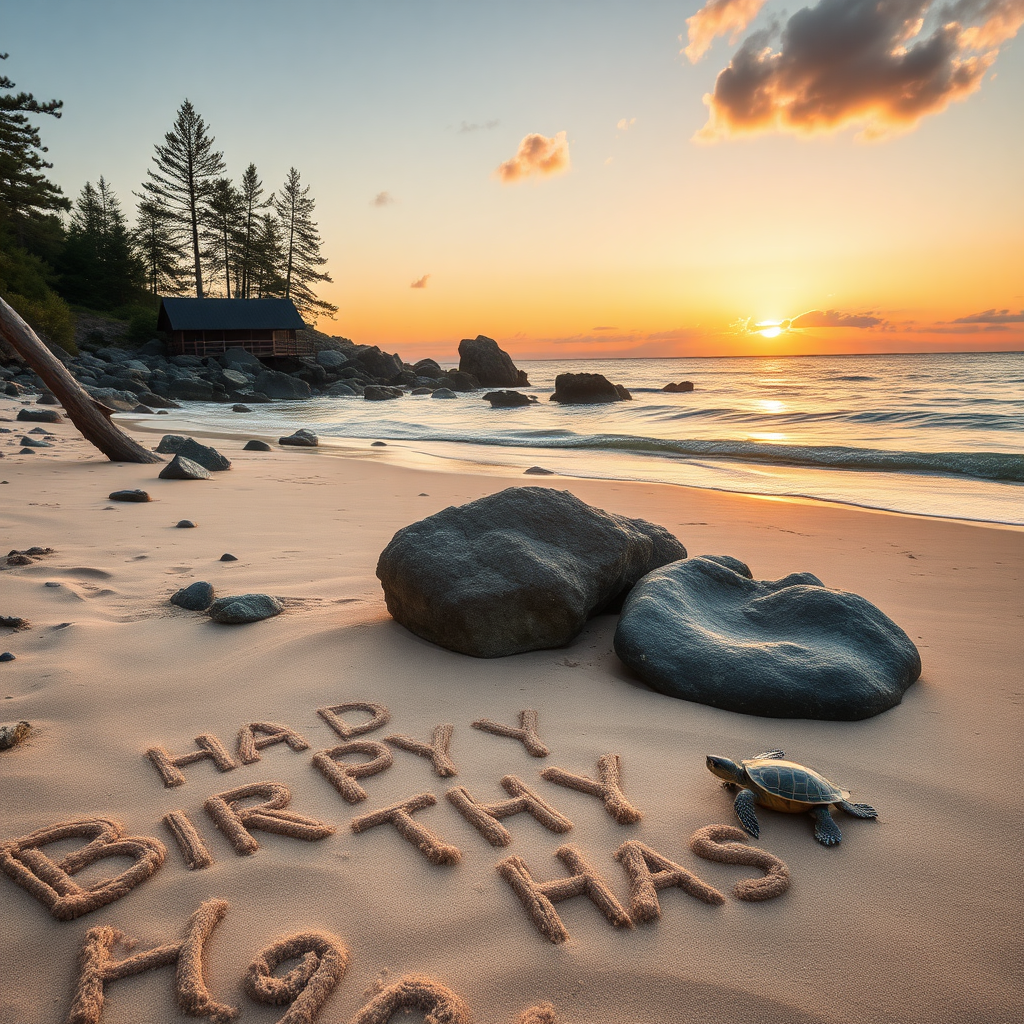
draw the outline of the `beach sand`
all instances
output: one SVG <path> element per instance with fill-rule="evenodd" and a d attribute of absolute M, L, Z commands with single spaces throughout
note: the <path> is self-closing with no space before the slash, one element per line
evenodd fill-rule
<path fill-rule="evenodd" d="M 409 974 L 425 975 L 457 992 L 480 1024 L 512 1022 L 526 1009 L 550 1001 L 559 1021 L 587 1024 L 642 1022 L 1011 1022 L 1022 1013 L 1020 741 L 1023 531 L 647 484 L 433 472 L 394 466 L 387 447 L 353 460 L 314 449 L 243 453 L 241 440 L 216 442 L 234 467 L 206 482 L 159 481 L 156 466 L 110 465 L 67 423 L 53 427 L 55 447 L 17 456 L 21 424 L 3 423 L 16 433 L 0 435 L 0 533 L 8 549 L 55 548 L 29 565 L 0 571 L 0 614 L 25 617 L 32 628 L 0 631 L 0 648 L 18 659 L 0 666 L 0 721 L 30 720 L 30 737 L 0 756 L 0 843 L 70 819 L 107 816 L 168 847 L 162 866 L 122 898 L 72 921 L 57 921 L 34 896 L 0 874 L 0 1023 L 47 1024 L 68 1018 L 87 930 L 110 924 L 139 940 L 137 950 L 181 940 L 187 919 L 207 899 L 226 899 L 229 909 L 205 946 L 209 991 L 252 1024 L 279 1021 L 286 1009 L 255 1003 L 242 984 L 256 952 L 293 932 L 330 932 L 347 946 L 351 962 L 318 1019 L 349 1022 L 377 992 Z M 397 528 L 507 486 L 539 483 L 569 490 L 592 505 L 665 525 L 695 554 L 733 554 L 763 579 L 803 570 L 871 600 L 905 629 L 921 650 L 924 671 L 898 708 L 864 722 L 840 723 L 748 717 L 661 696 L 632 677 L 611 651 L 615 616 L 596 617 L 570 647 L 487 661 L 457 655 L 422 641 L 389 619 L 373 567 Z M 832 850 L 814 842 L 810 818 L 762 811 L 759 846 L 787 864 L 793 884 L 782 896 L 762 903 L 735 899 L 733 885 L 762 871 L 702 860 L 688 848 L 691 835 L 712 823 L 736 825 L 729 795 L 705 769 L 705 753 L 744 757 L 777 745 L 879 808 L 877 823 L 837 815 L 845 840 Z M 661 920 L 617 929 L 583 896 L 556 904 L 569 941 L 556 945 L 543 936 L 495 865 L 519 856 L 539 882 L 569 873 L 553 853 L 565 842 L 577 848 L 628 910 L 630 886 L 614 853 L 636 839 L 720 890 L 726 900 L 711 906 L 676 888 L 659 891 Z M 359 780 L 368 798 L 349 805 L 313 763 L 313 754 L 343 743 L 316 709 L 349 701 L 385 705 L 391 722 L 357 738 L 377 742 L 393 732 L 428 741 L 435 726 L 450 722 L 456 777 L 439 777 L 427 759 L 393 747 L 393 767 Z M 210 796 L 259 782 L 287 786 L 292 810 L 337 830 L 319 840 L 256 832 L 257 852 L 239 856 L 203 807 Z M 177 755 L 196 749 L 193 737 L 212 733 L 235 757 L 239 729 L 250 722 L 282 723 L 306 739 L 307 750 L 268 745 L 257 762 L 222 772 L 208 759 L 181 768 L 186 784 L 168 789 L 145 753 L 155 745 Z M 512 844 L 493 848 L 445 798 L 458 785 L 484 804 L 509 798 L 499 780 L 512 774 L 574 824 L 559 835 L 524 813 L 503 820 Z M 164 968 L 107 984 L 103 1024 L 159 1024 L 186 1019 L 175 1006 L 173 970 Z M 169 605 L 170 593 L 196 580 L 209 580 L 220 595 L 265 591 L 285 601 L 282 616 L 231 628 Z M 425 793 L 437 798 L 412 818 L 462 855 L 456 864 L 433 864 L 389 823 L 354 833 L 352 819 Z M 541 779 L 547 766 L 596 777 L 599 757 L 621 755 L 623 791 L 643 820 L 619 825 L 598 798 Z M 519 741 L 470 728 L 477 718 L 515 725 L 523 709 L 535 709 L 548 757 L 532 757 Z M 190 871 L 162 818 L 184 810 L 214 858 L 210 867 Z M 78 879 L 91 882 L 130 866 L 122 857 L 86 867 Z M 106 496 L 120 488 L 146 488 L 150 504 L 118 504 Z M 5 399 L 0 418 L 12 419 L 20 406 Z M 357 725 L 369 716 L 354 710 L 342 718 Z"/>

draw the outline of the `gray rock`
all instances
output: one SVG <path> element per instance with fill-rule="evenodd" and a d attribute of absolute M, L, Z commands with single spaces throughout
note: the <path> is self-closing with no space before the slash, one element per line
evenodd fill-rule
<path fill-rule="evenodd" d="M 666 385 L 661 389 L 663 392 L 676 393 L 692 392 L 694 389 L 694 384 L 690 381 L 682 381 L 678 383 L 670 383 Z"/>
<path fill-rule="evenodd" d="M 0 662 L 10 662 L 16 660 L 16 656 L 10 652 L 4 652 L 0 654 Z"/>
<path fill-rule="evenodd" d="M 275 399 L 297 400 L 308 399 L 312 394 L 309 384 L 287 374 L 272 370 L 264 369 L 256 378 L 254 386 L 255 390 Z"/>
<path fill-rule="evenodd" d="M 185 519 L 183 519 L 176 524 L 176 528 L 196 528 L 197 524 L 193 521 Z"/>
<path fill-rule="evenodd" d="M 53 394 L 46 392 L 41 394 L 37 400 L 37 404 L 42 405 L 61 405 L 60 400 L 56 398 Z"/>
<path fill-rule="evenodd" d="M 326 349 L 317 353 L 316 358 L 316 362 L 328 370 L 336 370 L 341 368 L 348 364 L 349 360 L 343 353 L 334 350 Z"/>
<path fill-rule="evenodd" d="M 599 404 L 632 399 L 631 395 L 624 387 L 611 383 L 602 374 L 586 373 L 564 373 L 556 376 L 554 393 L 550 396 L 550 400 L 568 404 Z"/>
<path fill-rule="evenodd" d="M 490 391 L 482 396 L 483 400 L 488 400 L 493 408 L 510 408 L 528 406 L 536 403 L 536 397 L 525 395 L 519 392 L 510 390 Z"/>
<path fill-rule="evenodd" d="M 53 433 L 42 427 L 35 427 L 28 431 L 28 435 L 41 436 L 54 436 Z"/>
<path fill-rule="evenodd" d="M 281 614 L 284 606 L 275 597 L 264 594 L 245 594 L 216 599 L 210 606 L 208 612 L 210 618 L 219 623 L 230 624 L 243 624 L 262 620 Z"/>
<path fill-rule="evenodd" d="M 221 364 L 226 368 L 239 368 L 254 374 L 262 372 L 265 368 L 264 364 L 253 354 L 242 348 L 229 348 L 220 357 Z"/>
<path fill-rule="evenodd" d="M 22 455 L 31 454 L 36 454 L 35 449 L 28 447 L 22 447 L 18 453 Z"/>
<path fill-rule="evenodd" d="M 187 587 L 178 590 L 170 598 L 170 603 L 187 610 L 196 611 L 206 611 L 214 601 L 214 588 L 210 583 L 203 581 L 198 581 Z"/>
<path fill-rule="evenodd" d="M 433 393 L 434 388 L 425 386 L 421 386 L 413 389 L 411 392 L 412 395 L 416 396 Z"/>
<path fill-rule="evenodd" d="M 447 372 L 439 381 L 442 385 L 453 391 L 460 392 L 469 392 L 475 390 L 480 387 L 480 382 L 475 376 L 458 370 L 452 370 Z"/>
<path fill-rule="evenodd" d="M 18 413 L 16 419 L 20 421 L 56 423 L 62 423 L 62 414 L 54 409 L 33 409 L 21 408 Z"/>
<path fill-rule="evenodd" d="M 478 657 L 494 657 L 565 645 L 578 634 L 590 616 L 614 607 L 642 576 L 655 568 L 686 556 L 685 547 L 663 527 L 595 509 L 567 492 L 537 487 L 513 487 L 459 507 L 451 507 L 397 532 L 380 556 L 376 570 L 391 616 L 414 633 L 441 646 Z"/>
<path fill-rule="evenodd" d="M 463 339 L 459 345 L 460 364 L 459 371 L 470 374 L 478 380 L 482 387 L 512 387 L 529 386 L 527 375 L 516 368 L 510 356 L 500 348 L 494 340 L 481 335 L 473 339 Z"/>
<path fill-rule="evenodd" d="M 155 414 L 154 410 L 143 404 L 138 404 L 132 411 L 133 413 L 138 414 L 146 414 L 151 415 Z"/>
<path fill-rule="evenodd" d="M 554 475 L 554 472 L 538 466 L 533 466 L 528 468 L 524 471 L 524 475 Z"/>
<path fill-rule="evenodd" d="M 6 750 L 11 748 L 22 741 L 28 734 L 31 728 L 30 723 L 26 721 L 20 721 L 18 722 L 4 722 L 0 723 L 0 750 Z"/>
<path fill-rule="evenodd" d="M 272 446 L 264 441 L 253 439 L 246 443 L 243 449 L 245 451 L 273 451 Z"/>
<path fill-rule="evenodd" d="M 452 399 L 457 398 L 457 393 L 446 387 L 442 387 L 433 391 L 431 397 L 435 399 Z"/>
<path fill-rule="evenodd" d="M 387 443 L 382 441 L 376 440 L 378 441 L 371 442 L 371 446 L 387 446 Z"/>
<path fill-rule="evenodd" d="M 252 382 L 252 377 L 243 372 L 229 367 L 221 371 L 218 377 L 218 381 L 226 387 L 233 388 L 244 388 L 250 386 Z"/>
<path fill-rule="evenodd" d="M 616 654 L 648 684 L 665 694 L 737 712 L 771 717 L 854 721 L 876 715 L 896 705 L 921 672 L 920 654 L 905 632 L 863 597 L 827 588 L 810 573 L 797 573 L 776 581 L 754 581 L 746 564 L 726 556 L 696 558 L 659 568 L 640 581 L 626 599 L 614 640 Z"/>
<path fill-rule="evenodd" d="M 15 616 L 0 616 L 0 627 L 11 628 L 17 630 L 23 630 L 29 628 L 30 624 L 28 620 Z"/>
<path fill-rule="evenodd" d="M 308 447 L 317 447 L 319 443 L 318 435 L 306 429 L 301 429 L 296 431 L 290 436 L 279 438 L 279 444 L 283 446 Z"/>
<path fill-rule="evenodd" d="M 247 406 L 241 403 L 232 405 L 232 411 L 238 413 L 247 413 L 253 411 Z"/>
<path fill-rule="evenodd" d="M 139 401 L 153 409 L 160 410 L 164 410 L 172 408 L 182 408 L 177 402 L 152 392 L 143 392 L 137 396 Z"/>
<path fill-rule="evenodd" d="M 363 392 L 363 399 L 370 401 L 379 401 L 395 399 L 403 397 L 406 393 L 399 388 L 387 386 L 375 385 L 368 385 Z"/>
<path fill-rule="evenodd" d="M 325 394 L 332 397 L 351 397 L 357 395 L 357 391 L 349 385 L 339 381 L 331 385 L 326 389 Z"/>
<path fill-rule="evenodd" d="M 26 435 L 22 437 L 20 442 L 23 446 L 35 448 L 43 448 L 54 447 L 50 442 L 43 441 Z"/>
<path fill-rule="evenodd" d="M 239 560 L 237 557 L 230 553 L 225 553 L 220 557 L 219 561 L 224 562 L 233 562 Z"/>
<path fill-rule="evenodd" d="M 170 463 L 165 466 L 159 474 L 159 479 L 188 480 L 202 480 L 211 479 L 211 473 L 201 465 L 182 455 L 176 454 Z"/>
<path fill-rule="evenodd" d="M 353 350 L 353 359 L 366 374 L 377 379 L 389 380 L 403 371 L 403 364 L 397 354 L 388 354 L 376 346 L 356 346 Z"/>
<path fill-rule="evenodd" d="M 192 438 L 180 435 L 164 435 L 155 450 L 162 454 L 178 454 L 212 472 L 224 471 L 229 469 L 231 464 L 227 458 L 211 446 L 203 445 Z"/>
<path fill-rule="evenodd" d="M 194 377 L 179 377 L 168 382 L 166 386 L 166 397 L 177 401 L 211 401 L 215 390 L 208 382 L 200 380 Z"/>
<path fill-rule="evenodd" d="M 433 380 L 443 376 L 444 372 L 436 361 L 430 358 L 424 358 L 415 363 L 412 368 L 414 373 L 419 377 L 429 378 Z"/>
<path fill-rule="evenodd" d="M 124 502 L 148 502 L 152 500 L 150 495 L 145 490 L 139 489 L 124 489 L 111 492 L 108 496 L 108 500 Z"/>

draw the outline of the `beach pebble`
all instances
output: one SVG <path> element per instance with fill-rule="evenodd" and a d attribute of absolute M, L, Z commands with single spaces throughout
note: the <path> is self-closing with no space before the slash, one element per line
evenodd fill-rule
<path fill-rule="evenodd" d="M 22 408 L 18 413 L 16 419 L 20 421 L 58 423 L 62 423 L 62 416 L 57 410 L 51 409 L 42 410 Z"/>
<path fill-rule="evenodd" d="M 124 489 L 111 492 L 108 496 L 108 500 L 124 502 L 148 502 L 152 500 L 150 495 L 145 490 L 139 489 Z"/>
<path fill-rule="evenodd" d="M 775 581 L 754 580 L 747 565 L 729 556 L 702 557 L 674 563 L 653 571 L 636 585 L 625 601 L 613 642 L 617 655 L 649 685 L 665 694 L 736 712 L 771 717 L 854 721 L 876 715 L 896 705 L 922 671 L 919 653 L 905 632 L 864 597 L 827 588 L 811 573 L 796 573 Z"/>
<path fill-rule="evenodd" d="M 275 597 L 264 594 L 244 594 L 217 599 L 209 607 L 208 614 L 216 622 L 227 624 L 240 624 L 258 621 L 278 615 L 283 611 L 283 605 Z"/>
<path fill-rule="evenodd" d="M 317 447 L 319 443 L 318 435 L 306 429 L 301 429 L 296 431 L 291 435 L 279 438 L 279 444 L 283 446 L 308 447 Z"/>
<path fill-rule="evenodd" d="M 195 611 L 203 611 L 210 607 L 214 599 L 214 588 L 210 583 L 203 581 L 197 581 L 189 586 L 178 590 L 170 598 L 170 603 L 185 609 Z"/>
<path fill-rule="evenodd" d="M 25 721 L 17 722 L 4 722 L 0 723 L 0 750 L 6 750 L 11 748 L 24 739 L 28 734 L 31 727 L 29 722 Z"/>
<path fill-rule="evenodd" d="M 61 582 L 53 581 L 48 581 L 44 583 L 44 587 L 53 588 L 58 588 L 62 586 Z"/>
<path fill-rule="evenodd" d="M 433 391 L 431 397 L 435 399 L 452 399 L 457 398 L 457 394 L 449 388 L 442 387 Z"/>
<path fill-rule="evenodd" d="M 193 521 L 185 519 L 182 519 L 176 524 L 176 528 L 195 528 L 197 524 Z"/>
<path fill-rule="evenodd" d="M 0 662 L 10 662 L 16 660 L 16 658 L 14 654 L 10 652 L 3 652 L 0 656 Z"/>
<path fill-rule="evenodd" d="M 553 471 L 537 466 L 533 466 L 524 470 L 524 475 L 554 475 Z"/>
<path fill-rule="evenodd" d="M 211 473 L 204 467 L 188 458 L 178 454 L 160 471 L 159 479 L 192 480 L 200 480 L 211 479 Z"/>
<path fill-rule="evenodd" d="M 536 403 L 536 398 L 511 390 L 490 391 L 481 397 L 490 403 L 493 408 L 511 408 L 531 405 Z"/>
<path fill-rule="evenodd" d="M 238 558 L 232 554 L 228 553 L 223 553 L 219 560 L 219 561 L 226 562 L 238 561 Z"/>
<path fill-rule="evenodd" d="M 375 442 L 371 442 L 371 446 L 387 446 L 387 443 L 382 441 L 373 441 Z"/>
<path fill-rule="evenodd" d="M 195 463 L 212 472 L 226 471 L 230 468 L 231 462 L 213 447 L 201 444 L 192 438 L 179 435 L 164 435 L 156 449 L 158 453 L 179 455 Z"/>
<path fill-rule="evenodd" d="M 273 450 L 271 445 L 263 441 L 254 439 L 247 442 L 242 450 L 249 451 L 271 451 Z"/>
<path fill-rule="evenodd" d="M 568 492 L 539 487 L 512 487 L 462 506 L 451 507 L 397 532 L 381 555 L 376 569 L 390 614 L 414 633 L 451 650 L 480 657 L 498 657 L 521 652 L 563 646 L 574 638 L 591 615 L 614 607 L 641 577 L 659 566 L 687 556 L 684 546 L 663 527 L 592 508 Z"/>

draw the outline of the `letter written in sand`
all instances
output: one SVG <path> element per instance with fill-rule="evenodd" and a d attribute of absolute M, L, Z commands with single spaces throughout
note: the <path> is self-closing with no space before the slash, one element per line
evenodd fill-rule
<path fill-rule="evenodd" d="M 228 905 L 224 900 L 210 900 L 203 903 L 187 922 L 185 939 L 116 960 L 113 951 L 118 944 L 128 951 L 135 942 L 115 927 L 101 926 L 88 930 L 82 954 L 79 978 L 67 1024 L 99 1024 L 104 1006 L 106 984 L 156 968 L 176 965 L 175 989 L 177 1003 L 185 1014 L 192 1017 L 206 1017 L 218 1024 L 232 1020 L 237 1016 L 237 1008 L 215 1002 L 208 989 L 204 977 L 203 950 L 207 939 L 226 913 Z"/>
<path fill-rule="evenodd" d="M 468 1006 L 454 991 L 428 977 L 420 975 L 407 975 L 380 992 L 358 1012 L 349 1024 L 387 1024 L 401 1011 L 404 1015 L 413 1009 L 423 1014 L 425 1020 L 439 1024 L 471 1024 L 472 1016 Z"/>
<path fill-rule="evenodd" d="M 497 723 L 487 719 L 481 719 L 471 723 L 473 728 L 496 735 L 515 739 L 522 743 L 524 747 L 530 755 L 538 758 L 547 756 L 550 752 L 540 739 L 537 732 L 538 712 L 533 709 L 525 709 L 520 712 L 520 724 L 518 728 Z"/>
<path fill-rule="evenodd" d="M 375 730 L 389 723 L 391 714 L 385 705 L 369 702 L 354 701 L 318 708 L 316 713 L 343 739 L 348 740 Z M 363 711 L 371 716 L 370 721 L 357 725 L 350 725 L 342 716 L 344 712 Z"/>
<path fill-rule="evenodd" d="M 261 950 L 252 961 L 244 979 L 245 991 L 257 1002 L 269 1005 L 289 1005 L 288 1011 L 279 1019 L 278 1024 L 312 1024 L 317 1018 L 324 1004 L 346 971 L 350 957 L 345 945 L 338 937 L 322 932 L 305 932 L 282 938 Z M 283 976 L 274 973 L 281 964 L 296 958 L 303 958 L 299 964 Z"/>
<path fill-rule="evenodd" d="M 240 856 L 255 853 L 260 846 L 249 830 L 256 830 L 308 841 L 323 839 L 336 831 L 335 827 L 327 823 L 286 810 L 291 798 L 290 792 L 284 785 L 270 782 L 252 784 L 211 796 L 205 801 L 204 806 L 218 828 L 226 837 Z M 242 808 L 235 805 L 253 797 L 265 797 L 265 802 Z"/>
<path fill-rule="evenodd" d="M 314 766 L 325 776 L 348 803 L 354 804 L 367 798 L 367 791 L 355 780 L 375 775 L 391 767 L 393 763 L 393 753 L 384 743 L 367 740 L 354 740 L 330 749 L 317 752 L 312 759 Z M 371 760 L 356 762 L 341 760 L 351 752 L 366 755 Z"/>
<path fill-rule="evenodd" d="M 634 921 L 647 922 L 661 918 L 661 909 L 656 890 L 675 887 L 708 904 L 719 905 L 726 901 L 721 893 L 689 871 L 636 840 L 624 842 L 615 855 L 629 877 L 631 893 L 631 915 Z"/>
<path fill-rule="evenodd" d="M 431 743 L 419 741 L 407 736 L 398 734 L 385 737 L 385 741 L 402 749 L 430 760 L 435 774 L 441 777 L 452 777 L 458 774 L 456 767 L 449 755 L 449 750 L 454 728 L 453 724 L 442 724 L 434 727 Z"/>
<path fill-rule="evenodd" d="M 509 846 L 513 837 L 504 826 L 499 823 L 501 819 L 525 812 L 546 828 L 555 833 L 565 833 L 573 828 L 573 823 L 541 798 L 512 774 L 501 778 L 501 784 L 511 798 L 507 800 L 488 804 L 477 803 L 465 787 L 456 787 L 446 792 L 447 799 L 459 812 L 492 846 L 499 847 Z"/>
<path fill-rule="evenodd" d="M 582 895 L 591 900 L 613 926 L 632 928 L 633 924 L 625 909 L 618 903 L 606 882 L 589 864 L 577 848 L 567 844 L 560 847 L 555 854 L 573 874 L 568 877 L 540 883 L 533 879 L 524 860 L 516 856 L 510 857 L 496 865 L 497 870 L 513 889 L 538 930 L 553 943 L 562 943 L 570 937 L 553 904 Z"/>
<path fill-rule="evenodd" d="M 435 805 L 438 799 L 431 793 L 422 793 L 405 801 L 351 820 L 350 825 L 353 832 L 360 833 L 381 825 L 391 824 L 403 838 L 414 846 L 433 864 L 447 866 L 457 864 L 461 859 L 461 851 L 456 847 L 447 844 L 428 828 L 414 821 L 412 814 L 419 810 Z"/>
<path fill-rule="evenodd" d="M 740 880 L 733 888 L 733 895 L 738 899 L 754 902 L 772 899 L 781 895 L 790 887 L 790 873 L 786 864 L 779 858 L 759 848 L 747 845 L 747 837 L 741 830 L 728 825 L 720 824 L 707 826 L 691 835 L 690 844 L 692 851 L 702 858 L 713 862 L 758 867 L 767 873 L 761 878 Z"/>
<path fill-rule="evenodd" d="M 302 736 L 286 726 L 268 722 L 253 722 L 245 725 L 240 730 L 237 743 L 238 755 L 243 764 L 251 764 L 261 760 L 259 752 L 269 746 L 284 742 L 294 751 L 308 750 L 309 744 Z"/>
<path fill-rule="evenodd" d="M 199 750 L 176 756 L 171 755 L 163 747 L 155 746 L 146 751 L 146 755 L 157 769 L 166 787 L 173 787 L 183 785 L 186 779 L 180 768 L 205 759 L 211 759 L 219 770 L 224 772 L 237 768 L 238 764 L 217 737 L 211 734 L 201 734 L 194 739 Z"/>
<path fill-rule="evenodd" d="M 627 800 L 621 789 L 621 757 L 617 754 L 612 753 L 601 756 L 598 762 L 599 782 L 586 776 L 574 774 L 557 767 L 548 767 L 541 771 L 541 777 L 553 783 L 597 797 L 602 800 L 607 811 L 616 822 L 625 825 L 635 823 L 641 819 L 642 813 Z"/>
<path fill-rule="evenodd" d="M 190 870 L 197 870 L 207 867 L 213 863 L 213 858 L 199 831 L 185 812 L 180 809 L 165 814 L 163 822 L 172 834 L 183 857 Z"/>
<path fill-rule="evenodd" d="M 155 872 L 165 860 L 166 848 L 158 839 L 141 836 L 124 836 L 124 826 L 113 820 L 99 817 L 77 819 L 56 824 L 4 843 L 0 848 L 0 867 L 11 879 L 41 902 L 57 920 L 66 921 L 74 919 L 120 899 Z M 72 875 L 97 862 L 110 857 L 131 859 L 132 865 L 120 874 L 83 887 L 75 882 Z M 74 838 L 89 839 L 88 843 L 55 861 L 39 849 L 51 843 Z"/>

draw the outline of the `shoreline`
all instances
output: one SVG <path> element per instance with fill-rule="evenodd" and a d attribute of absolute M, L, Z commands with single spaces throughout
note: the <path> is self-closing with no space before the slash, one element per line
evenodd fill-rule
<path fill-rule="evenodd" d="M 370 459 L 306 458 L 295 452 L 243 453 L 235 442 L 220 445 L 234 466 L 203 482 L 160 481 L 157 467 L 108 463 L 66 423 L 48 428 L 65 440 L 38 456 L 0 461 L 0 523 L 9 547 L 52 546 L 56 551 L 23 568 L 0 571 L 1 614 L 22 614 L 33 627 L 0 638 L 18 660 L 0 666 L 1 717 L 32 721 L 29 739 L 0 755 L 0 843 L 78 815 L 108 815 L 168 848 L 163 866 L 124 898 L 69 923 L 53 919 L 33 897 L 0 874 L 0 910 L 8 924 L 0 955 L 0 1022 L 46 1024 L 65 1019 L 86 931 L 110 923 L 139 940 L 139 950 L 179 939 L 187 917 L 207 898 L 230 904 L 205 953 L 209 985 L 216 999 L 240 1007 L 249 1024 L 273 1024 L 283 1009 L 253 1003 L 240 979 L 256 951 L 283 934 L 319 929 L 337 935 L 351 951 L 351 963 L 320 1020 L 349 1021 L 372 993 L 411 973 L 426 974 L 461 995 L 481 1024 L 507 1024 L 528 1007 L 551 1001 L 561 1024 L 638 1024 L 642 1021 L 825 1024 L 961 1024 L 965 1020 L 1016 1021 L 1024 996 L 1020 978 L 1004 968 L 1021 950 L 1016 852 L 1024 838 L 1012 788 L 994 783 L 988 767 L 1014 758 L 1024 720 L 1017 637 L 1024 545 L 1020 530 L 802 501 L 767 499 L 668 484 L 435 472 Z M 452 654 L 411 635 L 388 617 L 373 566 L 398 527 L 507 486 L 551 482 L 599 508 L 664 524 L 695 554 L 734 554 L 764 580 L 803 570 L 874 602 L 908 632 L 921 651 L 925 671 L 896 709 L 852 723 L 753 718 L 665 697 L 637 681 L 610 651 L 615 616 L 597 616 L 568 647 L 485 661 Z M 843 843 L 829 851 L 816 844 L 804 817 L 764 812 L 758 846 L 785 861 L 793 880 L 788 893 L 759 905 L 735 900 L 732 885 L 761 871 L 702 861 L 688 847 L 689 836 L 712 823 L 735 824 L 729 798 L 702 765 L 704 753 L 745 756 L 777 744 L 879 808 L 878 823 L 842 818 Z M 708 906 L 677 890 L 660 891 L 661 920 L 614 929 L 584 897 L 556 904 L 571 939 L 556 946 L 541 935 L 495 866 L 509 856 L 521 856 L 538 881 L 566 875 L 553 851 L 567 841 L 580 848 L 626 907 L 630 892 L 614 853 L 626 839 L 640 840 L 725 894 L 723 906 Z M 315 709 L 355 699 L 387 705 L 391 730 L 425 741 L 439 722 L 452 722 L 456 779 L 437 778 L 426 760 L 396 749 L 393 768 L 361 781 L 369 798 L 350 806 L 312 766 L 310 754 L 340 742 Z M 330 824 L 335 833 L 312 842 L 258 831 L 259 851 L 239 857 L 203 809 L 209 796 L 260 781 L 288 786 L 294 811 Z M 306 737 L 307 752 L 269 746 L 258 762 L 221 773 L 208 761 L 185 767 L 186 785 L 167 790 L 144 755 L 153 744 L 183 754 L 206 732 L 233 748 L 241 724 L 279 722 Z M 514 773 L 573 822 L 572 832 L 555 836 L 523 814 L 505 820 L 513 845 L 494 849 L 449 806 L 445 791 L 458 783 L 482 803 L 505 798 L 498 779 Z M 167 604 L 170 592 L 203 578 L 222 594 L 265 591 L 284 600 L 284 614 L 251 626 L 225 627 Z M 425 791 L 438 799 L 415 818 L 463 853 L 459 865 L 434 866 L 390 828 L 353 833 L 350 820 Z M 103 1024 L 187 1020 L 173 1006 L 173 972 L 160 970 L 108 985 Z M 645 816 L 631 827 L 615 823 L 593 797 L 544 782 L 538 771 L 549 764 L 593 776 L 598 757 L 612 751 L 622 756 L 624 792 Z M 531 758 L 517 742 L 469 728 L 477 717 L 512 723 L 523 708 L 536 708 L 549 758 Z M 189 872 L 161 818 L 177 808 L 196 823 L 215 862 Z M 105 497 L 119 487 L 145 487 L 154 502 L 120 506 Z"/>

